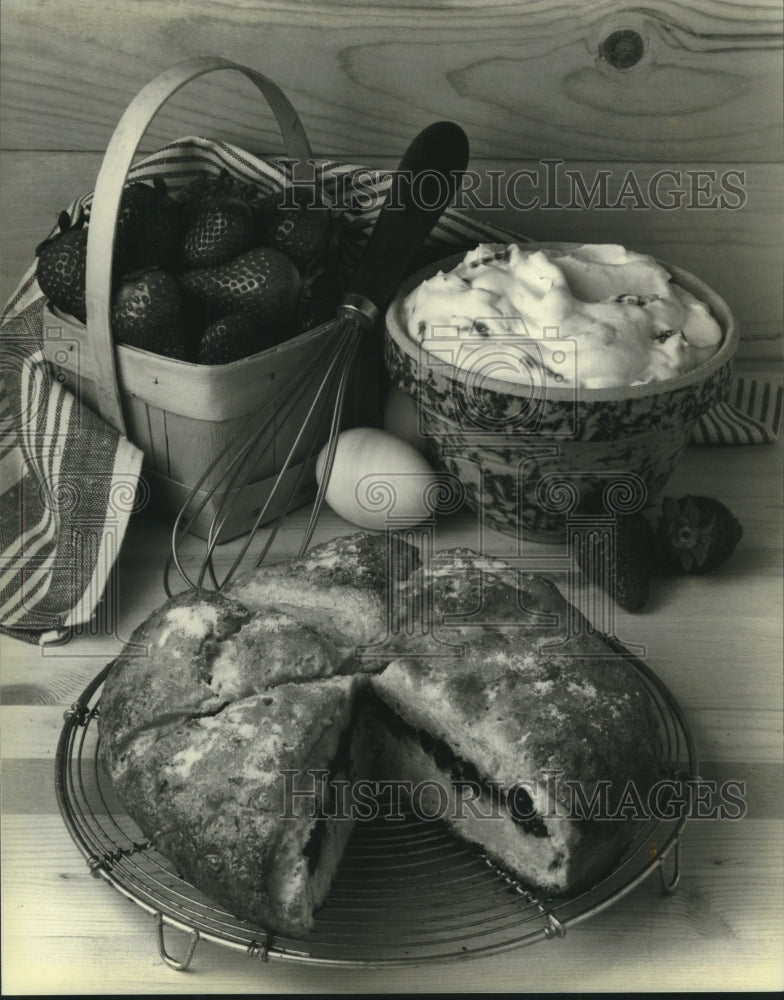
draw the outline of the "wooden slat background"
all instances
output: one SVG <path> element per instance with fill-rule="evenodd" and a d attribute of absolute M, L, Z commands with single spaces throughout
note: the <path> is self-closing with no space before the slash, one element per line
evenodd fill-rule
<path fill-rule="evenodd" d="M 4 0 L 0 10 L 2 113 L 0 140 L 0 298 L 7 299 L 61 208 L 77 194 L 92 189 L 103 151 L 127 102 L 156 72 L 190 55 L 213 53 L 259 69 L 279 83 L 297 108 L 317 153 L 374 165 L 394 165 L 414 132 L 433 119 L 450 117 L 465 127 L 472 144 L 471 168 L 484 178 L 475 196 L 487 205 L 491 171 L 537 170 L 539 185 L 524 181 L 516 188 L 520 199 L 538 201 L 536 208 L 479 209 L 477 213 L 534 238 L 618 241 L 694 271 L 723 293 L 740 320 L 746 357 L 777 361 L 782 341 L 781 273 L 784 268 L 782 134 L 782 6 L 779 0 L 654 0 L 642 7 L 610 0 L 444 0 L 434 3 L 339 0 L 331 2 L 228 0 Z M 256 153 L 281 152 L 272 120 L 249 83 L 234 73 L 218 73 L 182 89 L 154 121 L 143 146 L 149 151 L 182 134 L 200 134 L 232 141 Z M 602 41 L 619 29 L 636 30 L 645 48 L 638 64 L 617 70 L 599 56 Z M 570 207 L 569 172 L 580 173 L 589 187 L 600 171 L 607 171 L 610 205 L 627 192 L 616 208 Z M 680 196 L 681 206 L 667 211 L 651 203 L 649 186 L 659 171 L 674 171 L 661 181 L 662 197 Z M 553 193 L 546 184 L 546 159 L 559 160 L 559 186 Z M 642 203 L 626 179 L 630 170 L 641 187 Z"/>

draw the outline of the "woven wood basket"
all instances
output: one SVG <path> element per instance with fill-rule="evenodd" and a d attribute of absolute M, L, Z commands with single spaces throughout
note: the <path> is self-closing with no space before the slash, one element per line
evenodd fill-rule
<path fill-rule="evenodd" d="M 287 159 L 304 163 L 314 158 L 302 124 L 287 98 L 270 79 L 244 66 L 213 57 L 199 57 L 180 63 L 157 76 L 137 94 L 121 117 L 105 153 L 94 192 L 73 204 L 90 207 L 86 283 L 87 325 L 46 306 L 44 352 L 56 374 L 78 398 L 145 452 L 144 478 L 153 508 L 169 518 L 175 517 L 198 480 L 263 402 L 265 389 L 292 379 L 312 356 L 319 334 L 308 332 L 258 354 L 227 365 L 207 366 L 178 361 L 113 342 L 110 323 L 112 259 L 121 195 L 127 182 L 163 175 L 172 193 L 201 173 L 226 169 L 240 180 L 253 179 L 271 191 L 283 187 L 288 178 L 279 161 L 263 161 L 227 144 L 201 139 L 183 139 L 131 166 L 137 149 L 156 112 L 177 90 L 198 77 L 219 70 L 235 70 L 249 79 L 266 100 L 278 123 Z M 308 400 L 273 431 L 275 446 L 228 519 L 221 536 L 224 541 L 250 529 L 300 428 Z M 369 337 L 356 358 L 344 419 L 347 427 L 379 423 L 383 373 L 381 337 L 374 343 Z M 224 493 L 208 477 L 202 489 L 216 491 L 189 529 L 203 538 Z M 315 490 L 311 459 L 293 506 L 310 501 Z M 303 458 L 286 473 L 296 479 Z M 269 521 L 281 511 L 270 505 Z M 326 421 L 320 438 L 326 440 Z"/>

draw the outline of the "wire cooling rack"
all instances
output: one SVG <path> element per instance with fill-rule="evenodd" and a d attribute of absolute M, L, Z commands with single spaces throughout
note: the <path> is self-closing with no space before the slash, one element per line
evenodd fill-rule
<path fill-rule="evenodd" d="M 301 939 L 272 936 L 262 928 L 238 920 L 181 878 L 170 863 L 153 848 L 116 799 L 97 758 L 100 688 L 110 667 L 97 676 L 66 714 L 56 757 L 56 790 L 62 817 L 94 876 L 103 880 L 154 917 L 159 955 L 173 969 L 187 969 L 200 940 L 212 942 L 264 961 L 274 959 L 336 966 L 403 965 L 485 956 L 565 935 L 567 929 L 609 907 L 658 870 L 664 892 L 674 892 L 680 876 L 680 839 L 687 811 L 670 820 L 652 818 L 641 822 L 631 846 L 613 870 L 587 890 L 568 898 L 542 898 L 498 869 L 477 850 L 455 838 L 442 822 L 409 818 L 392 822 L 383 818 L 357 824 L 328 897 L 317 915 L 315 930 Z M 681 784 L 698 778 L 695 745 L 687 723 L 674 697 L 646 664 L 623 653 L 649 690 L 659 715 L 668 777 Z M 166 927 L 180 931 L 183 935 L 166 934 Z"/>

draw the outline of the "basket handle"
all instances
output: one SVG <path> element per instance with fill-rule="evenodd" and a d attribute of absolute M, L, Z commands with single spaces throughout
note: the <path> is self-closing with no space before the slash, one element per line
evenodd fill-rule
<path fill-rule="evenodd" d="M 220 58 L 206 56 L 187 59 L 164 71 L 148 83 L 129 104 L 119 121 L 109 143 L 96 181 L 88 230 L 86 266 L 86 303 L 87 321 L 97 378 L 97 402 L 101 417 L 121 434 L 126 435 L 111 327 L 112 259 L 121 197 L 137 148 L 153 118 L 165 102 L 187 83 L 201 76 L 218 70 L 229 69 L 241 72 L 258 88 L 274 114 L 281 132 L 287 157 L 305 161 L 312 157 L 310 145 L 297 113 L 282 91 L 267 77 L 242 65 Z"/>

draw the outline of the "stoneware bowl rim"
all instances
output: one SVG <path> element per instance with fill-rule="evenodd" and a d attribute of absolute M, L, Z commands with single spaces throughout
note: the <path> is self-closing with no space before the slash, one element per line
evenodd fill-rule
<path fill-rule="evenodd" d="M 714 356 L 685 374 L 669 379 L 632 386 L 590 388 L 576 387 L 581 402 L 621 401 L 669 393 L 704 381 L 733 359 L 739 344 L 739 330 L 733 314 L 727 303 L 716 291 L 695 275 L 685 269 L 654 258 L 672 277 L 677 284 L 685 288 L 706 304 L 724 332 L 722 343 Z M 401 317 L 402 302 L 406 295 L 424 280 L 442 271 L 450 270 L 464 258 L 467 251 L 463 250 L 430 263 L 410 276 L 401 284 L 386 313 L 386 334 L 407 354 L 416 358 L 427 357 L 428 352 L 408 335 Z M 513 396 L 518 395 L 532 396 L 542 389 L 535 385 L 487 377 L 482 380 L 482 390 Z M 521 240 L 518 244 L 526 249 L 545 249 L 570 250 L 586 244 L 573 242 L 538 242 Z M 465 380 L 467 371 L 434 358 L 434 363 L 445 377 L 459 383 Z M 546 398 L 555 402 L 574 399 L 575 386 L 555 387 L 547 385 Z M 487 243 L 492 250 L 503 249 L 514 241 L 509 244 Z"/>

